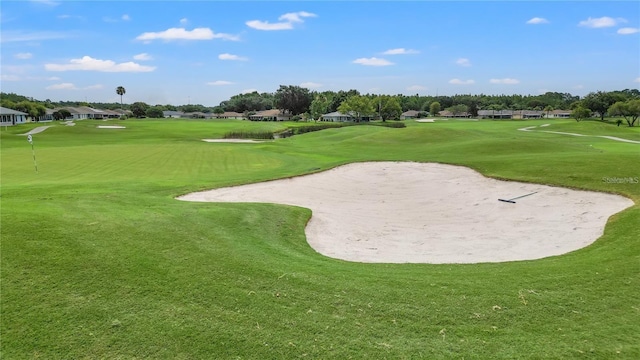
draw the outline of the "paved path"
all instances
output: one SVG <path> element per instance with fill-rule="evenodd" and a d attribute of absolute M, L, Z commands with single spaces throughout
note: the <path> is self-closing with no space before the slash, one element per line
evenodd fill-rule
<path fill-rule="evenodd" d="M 596 137 L 603 138 L 616 141 L 630 143 L 640 144 L 640 141 L 626 139 L 610 136 L 589 135 L 574 133 L 562 132 L 542 130 L 531 130 L 537 127 L 535 126 L 528 127 L 517 129 L 523 131 L 533 131 L 549 133 L 567 135 L 573 136 L 588 137 Z M 544 124 L 539 127 L 545 127 L 551 124 Z"/>
<path fill-rule="evenodd" d="M 48 128 L 52 127 L 50 126 L 41 126 L 33 129 L 26 133 L 22 134 L 17 134 L 19 135 L 23 135 L 23 136 L 35 134 L 42 132 Z"/>

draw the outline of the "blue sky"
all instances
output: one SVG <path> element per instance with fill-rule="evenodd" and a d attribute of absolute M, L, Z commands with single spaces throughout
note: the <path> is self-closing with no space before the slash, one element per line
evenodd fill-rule
<path fill-rule="evenodd" d="M 1 90 L 33 97 L 37 99 L 119 102 L 115 87 L 126 87 L 125 102 L 143 101 L 149 104 L 199 104 L 214 106 L 233 95 L 247 91 L 274 92 L 281 85 L 300 85 L 317 91 L 358 89 L 361 93 L 440 95 L 469 94 L 539 94 L 548 91 L 566 92 L 582 96 L 592 91 L 636 88 L 640 87 L 640 4 L 636 1 L 447 1 L 259 1 L 11 1 L 3 0 L 0 9 L 0 62 Z"/>

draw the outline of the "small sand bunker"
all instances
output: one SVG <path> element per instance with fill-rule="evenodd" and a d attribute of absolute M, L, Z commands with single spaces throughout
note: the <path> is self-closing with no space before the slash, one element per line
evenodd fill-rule
<path fill-rule="evenodd" d="M 202 141 L 213 143 L 257 143 L 266 142 L 266 140 L 262 140 L 244 139 L 202 139 Z"/>
<path fill-rule="evenodd" d="M 126 128 L 125 126 L 115 125 L 99 125 L 96 127 L 104 129 L 122 129 Z"/>
<path fill-rule="evenodd" d="M 610 194 L 491 179 L 467 167 L 428 163 L 398 162 L 352 163 L 319 173 L 292 178 L 188 194 L 178 199 L 188 201 L 281 203 L 309 208 L 314 212 L 306 228 L 307 242 L 318 252 L 329 257 L 358 262 L 391 263 L 464 263 L 497 262 L 536 259 L 562 254 L 585 247 L 601 236 L 608 217 L 635 204 L 630 199 Z M 533 192 L 537 193 L 508 203 L 497 200 L 513 198 Z"/>

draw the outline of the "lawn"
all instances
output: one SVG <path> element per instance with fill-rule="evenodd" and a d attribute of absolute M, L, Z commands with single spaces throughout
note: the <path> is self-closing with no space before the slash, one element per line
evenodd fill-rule
<path fill-rule="evenodd" d="M 304 227 L 311 214 L 308 209 L 272 204 L 191 203 L 174 200 L 176 196 L 196 190 L 282 178 L 324 170 L 349 162 L 385 160 L 435 162 L 465 165 L 492 177 L 616 193 L 640 203 L 640 183 L 611 183 L 604 178 L 640 178 L 640 145 L 597 138 L 517 131 L 523 127 L 552 123 L 546 130 L 639 139 L 638 129 L 589 121 L 578 123 L 571 120 L 406 122 L 407 127 L 399 129 L 365 125 L 322 130 L 266 143 L 247 144 L 203 143 L 202 138 L 219 138 L 231 131 L 278 131 L 297 124 L 262 122 L 146 119 L 108 122 L 126 129 L 97 129 L 104 121 L 83 120 L 72 126 L 57 125 L 33 136 L 38 172 L 34 168 L 31 145 L 20 135 L 38 124 L 1 128 L 1 249 L 0 357 L 8 359 L 204 359 L 274 359 L 287 358 L 338 359 L 565 358 L 640 359 L 640 204 L 612 217 L 602 237 L 592 245 L 569 254 L 533 261 L 466 265 L 368 264 L 341 261 L 319 255 L 305 242 Z"/>

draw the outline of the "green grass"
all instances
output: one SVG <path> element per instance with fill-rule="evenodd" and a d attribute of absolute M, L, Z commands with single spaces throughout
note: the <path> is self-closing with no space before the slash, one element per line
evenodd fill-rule
<path fill-rule="evenodd" d="M 640 205 L 612 217 L 598 242 L 570 254 L 533 261 L 473 265 L 365 264 L 341 261 L 319 255 L 305 242 L 304 227 L 311 214 L 308 209 L 270 204 L 186 203 L 173 198 L 190 191 L 299 175 L 358 161 L 399 160 L 461 164 L 493 177 L 618 193 L 640 202 L 640 184 L 611 184 L 602 178 L 639 176 L 640 146 L 603 139 L 517 131 L 520 127 L 551 123 L 550 130 L 638 139 L 638 130 L 599 123 L 567 120 L 499 121 L 418 123 L 406 120 L 406 128 L 359 126 L 327 129 L 266 143 L 246 144 L 205 143 L 200 139 L 220 137 L 231 131 L 279 131 L 298 124 L 241 121 L 131 120 L 107 122 L 122 125 L 127 129 L 97 129 L 103 122 L 85 120 L 72 127 L 58 125 L 33 136 L 39 172 L 34 171 L 31 148 L 22 133 L 38 125 L 30 124 L 0 131 L 1 149 L 1 357 L 8 359 L 175 359 L 386 358 L 393 359 L 640 358 Z"/>

